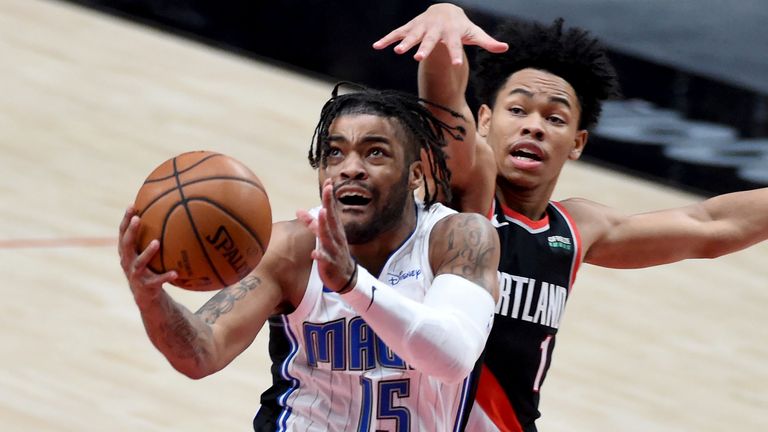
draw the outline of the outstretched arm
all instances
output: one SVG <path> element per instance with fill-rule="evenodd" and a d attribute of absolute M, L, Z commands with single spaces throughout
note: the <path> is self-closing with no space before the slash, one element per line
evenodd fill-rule
<path fill-rule="evenodd" d="M 768 188 L 719 195 L 700 203 L 679 208 L 625 216 L 611 209 L 583 199 L 572 199 L 562 202 L 580 225 L 585 245 L 585 261 L 600 266 L 616 268 L 639 268 L 670 263 L 689 258 L 714 258 L 740 250 L 768 239 Z"/>
<path fill-rule="evenodd" d="M 168 360 L 175 369 L 191 378 L 198 379 L 220 370 L 228 364 L 252 342 L 268 317 L 275 312 L 285 298 L 278 282 L 273 276 L 273 268 L 278 260 L 285 230 L 280 224 L 276 225 L 270 249 L 258 267 L 241 281 L 220 291 L 203 306 L 197 313 L 193 313 L 185 307 L 172 299 L 162 287 L 164 283 L 173 281 L 177 276 L 173 271 L 157 275 L 146 266 L 159 250 L 159 242 L 154 239 L 142 253 L 135 252 L 136 238 L 140 222 L 133 209 L 129 208 L 126 212 L 120 227 L 119 249 L 121 264 L 140 312 L 147 333 L 152 343 Z"/>
<path fill-rule="evenodd" d="M 410 365 L 424 373 L 447 382 L 460 382 L 469 374 L 481 353 L 490 330 L 494 312 L 494 296 L 497 289 L 496 270 L 499 258 L 498 238 L 491 224 L 479 215 L 454 215 L 439 223 L 434 229 L 430 239 L 430 260 L 436 276 L 422 303 L 411 300 L 371 275 L 361 266 L 356 266 L 350 256 L 343 229 L 336 218 L 331 184 L 326 183 L 323 189 L 323 208 L 316 219 L 303 212 L 298 216 L 314 231 L 319 240 L 319 247 L 313 254 L 325 286 L 342 294 L 342 298 L 367 322 L 389 347 Z"/>
<path fill-rule="evenodd" d="M 375 49 L 383 49 L 396 42 L 401 42 L 393 49 L 401 55 L 418 44 L 419 48 L 413 58 L 420 62 L 418 72 L 419 96 L 463 115 L 463 120 L 454 118 L 443 110 L 432 108 L 433 113 L 444 122 L 463 127 L 466 132 L 460 141 L 446 134 L 448 161 L 448 166 L 452 173 L 451 186 L 455 196 L 453 204 L 459 210 L 484 214 L 489 210 L 495 182 L 495 165 L 491 151 L 483 139 L 477 135 L 474 117 L 466 100 L 469 69 L 462 45 L 476 45 L 491 52 L 500 53 L 507 51 L 507 44 L 495 40 L 479 27 L 470 21 L 462 9 L 452 4 L 435 4 L 403 26 L 393 31 L 373 45 Z"/>

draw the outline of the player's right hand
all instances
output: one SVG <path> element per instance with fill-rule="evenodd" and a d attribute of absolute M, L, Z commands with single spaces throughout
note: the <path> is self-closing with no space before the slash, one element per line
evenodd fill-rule
<path fill-rule="evenodd" d="M 460 65 L 464 60 L 463 45 L 475 45 L 494 53 L 501 53 L 508 50 L 508 44 L 499 41 L 491 37 L 481 28 L 470 21 L 462 9 L 452 4 L 444 3 L 430 6 L 427 10 L 404 25 L 394 30 L 373 44 L 374 49 L 383 49 L 400 40 L 393 50 L 398 54 L 403 54 L 419 43 L 420 45 L 413 59 L 420 61 L 428 57 L 438 42 L 446 45 L 453 65 Z"/>
<path fill-rule="evenodd" d="M 141 307 L 156 298 L 159 294 L 164 283 L 174 281 L 178 276 L 174 270 L 161 274 L 157 274 L 148 268 L 148 264 L 159 250 L 159 240 L 152 240 L 140 254 L 136 250 L 137 236 L 140 223 L 140 219 L 133 207 L 129 206 L 126 210 L 119 229 L 118 249 L 121 265 L 137 304 Z"/>
<path fill-rule="evenodd" d="M 323 183 L 321 191 L 322 195 L 322 207 L 319 211 L 317 217 L 313 218 L 307 211 L 301 210 L 297 212 L 297 217 L 318 238 L 318 244 L 316 249 L 312 251 L 312 258 L 317 261 L 319 274 L 325 286 L 334 291 L 339 292 L 348 289 L 350 285 L 354 285 L 356 273 L 356 264 L 352 258 L 344 229 L 339 217 L 336 200 L 333 196 L 333 181 L 327 178 Z"/>

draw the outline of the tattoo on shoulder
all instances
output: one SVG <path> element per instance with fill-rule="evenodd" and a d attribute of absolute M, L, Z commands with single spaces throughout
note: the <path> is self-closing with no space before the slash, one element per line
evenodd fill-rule
<path fill-rule="evenodd" d="M 209 325 L 214 323 L 223 315 L 229 312 L 233 309 L 235 303 L 244 297 L 249 292 L 261 285 L 261 278 L 254 276 L 248 276 L 238 283 L 223 289 L 202 306 L 196 313 Z"/>
<path fill-rule="evenodd" d="M 443 264 L 449 272 L 460 275 L 474 282 L 482 284 L 484 272 L 490 264 L 489 261 L 495 252 L 496 244 L 489 235 L 489 230 L 483 225 L 485 221 L 475 217 L 462 217 L 455 223 L 451 224 L 445 237 L 447 243 L 446 248 L 446 258 Z"/>

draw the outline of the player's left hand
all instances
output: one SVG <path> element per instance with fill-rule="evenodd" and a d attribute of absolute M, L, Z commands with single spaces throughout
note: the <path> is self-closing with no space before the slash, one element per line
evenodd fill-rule
<path fill-rule="evenodd" d="M 457 6 L 450 4 L 444 3 L 430 6 L 427 10 L 404 25 L 394 30 L 373 44 L 373 48 L 381 50 L 400 40 L 393 50 L 398 54 L 403 54 L 419 43 L 420 45 L 413 59 L 421 61 L 429 56 L 438 42 L 446 45 L 453 65 L 459 65 L 463 63 L 463 45 L 475 45 L 493 53 L 501 53 L 508 50 L 508 44 L 498 41 L 490 36 L 481 28 L 468 19 L 463 10 Z"/>
<path fill-rule="evenodd" d="M 121 265 L 137 304 L 140 308 L 150 303 L 161 294 L 163 284 L 173 282 L 178 276 L 177 271 L 170 271 L 160 274 L 153 272 L 148 266 L 151 261 L 159 252 L 160 244 L 157 239 L 152 240 L 142 252 L 137 252 L 136 247 L 140 222 L 137 212 L 133 206 L 128 206 L 119 227 L 118 250 Z"/>
<path fill-rule="evenodd" d="M 333 195 L 333 185 L 331 179 L 326 179 L 323 184 L 322 191 L 322 207 L 319 211 L 317 218 L 312 217 L 307 211 L 301 210 L 297 211 L 297 218 L 305 224 L 315 235 L 319 240 L 317 248 L 312 252 L 312 258 L 318 262 L 318 267 L 322 281 L 326 287 L 337 292 L 355 284 L 351 280 L 354 276 L 356 265 L 351 256 L 343 226 L 338 218 L 336 199 Z"/>

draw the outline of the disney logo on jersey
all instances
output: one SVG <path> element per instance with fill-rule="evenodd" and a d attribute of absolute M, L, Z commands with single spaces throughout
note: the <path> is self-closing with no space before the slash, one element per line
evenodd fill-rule
<path fill-rule="evenodd" d="M 390 286 L 394 286 L 407 279 L 412 278 L 418 278 L 422 273 L 421 269 L 413 269 L 415 270 L 405 271 L 407 272 L 401 271 L 397 274 L 391 273 L 387 273 Z"/>
<path fill-rule="evenodd" d="M 571 251 L 573 247 L 572 246 L 571 239 L 566 237 L 556 235 L 554 236 L 550 236 L 547 238 L 549 246 L 554 249 L 558 248 L 563 249 L 567 251 Z"/>

